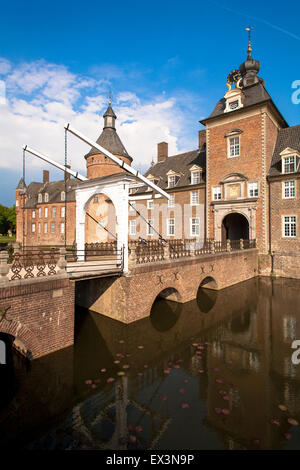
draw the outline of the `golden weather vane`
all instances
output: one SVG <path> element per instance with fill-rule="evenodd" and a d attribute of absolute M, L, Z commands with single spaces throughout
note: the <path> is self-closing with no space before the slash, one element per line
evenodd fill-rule
<path fill-rule="evenodd" d="M 112 93 L 110 90 L 108 93 L 109 103 L 110 106 L 111 104 L 111 99 Z"/>
<path fill-rule="evenodd" d="M 253 27 L 249 26 L 244 29 L 247 31 L 248 31 L 248 48 L 247 52 L 250 57 L 252 51 L 251 44 L 251 32 L 253 29 Z"/>

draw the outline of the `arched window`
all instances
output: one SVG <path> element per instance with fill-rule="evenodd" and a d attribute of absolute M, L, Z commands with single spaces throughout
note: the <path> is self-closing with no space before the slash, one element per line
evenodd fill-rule
<path fill-rule="evenodd" d="M 61 201 L 65 201 L 65 193 L 63 190 L 61 193 Z"/>
<path fill-rule="evenodd" d="M 38 195 L 38 203 L 42 203 L 42 195 L 40 192 Z"/>
<path fill-rule="evenodd" d="M 49 202 L 49 194 L 47 193 L 45 193 L 44 200 L 45 202 Z"/>

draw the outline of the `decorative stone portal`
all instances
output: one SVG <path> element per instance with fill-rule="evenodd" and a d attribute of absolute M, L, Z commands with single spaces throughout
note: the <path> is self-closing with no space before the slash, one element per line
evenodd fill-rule
<path fill-rule="evenodd" d="M 249 238 L 249 224 L 248 220 L 244 215 L 237 213 L 231 213 L 224 217 L 222 224 L 222 240 L 241 240 L 239 239 L 248 240 Z"/>
<path fill-rule="evenodd" d="M 244 201 L 242 202 L 224 203 L 220 203 L 214 204 L 214 236 L 215 240 L 219 241 L 223 241 L 227 239 L 234 239 L 239 240 L 240 238 L 247 239 L 256 239 L 256 209 L 255 202 L 251 201 Z M 235 225 L 233 217 L 230 221 L 230 218 L 226 219 L 226 223 L 231 227 L 230 233 L 236 238 L 232 238 L 226 234 L 226 229 L 223 223 L 226 217 L 231 214 L 243 216 L 246 220 L 248 224 L 248 231 L 246 237 L 237 235 L 239 234 L 234 232 L 233 226 Z M 235 222 L 239 225 L 239 221 Z M 239 219 L 240 221 L 243 219 Z"/>

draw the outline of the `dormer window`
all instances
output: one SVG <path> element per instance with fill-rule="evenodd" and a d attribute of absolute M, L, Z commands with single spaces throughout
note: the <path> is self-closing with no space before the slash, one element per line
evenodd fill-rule
<path fill-rule="evenodd" d="M 38 195 L 38 203 L 42 203 L 42 195 L 40 192 Z"/>
<path fill-rule="evenodd" d="M 45 202 L 49 202 L 49 194 L 47 193 L 45 193 L 44 200 Z"/>
<path fill-rule="evenodd" d="M 230 110 L 234 110 L 238 108 L 239 107 L 239 103 L 238 100 L 233 101 L 229 102 L 229 108 Z"/>
<path fill-rule="evenodd" d="M 293 173 L 299 171 L 300 156 L 298 152 L 297 151 L 293 149 L 288 147 L 280 153 L 281 157 L 281 170 L 282 174 L 286 174 Z"/>
<path fill-rule="evenodd" d="M 191 173 L 191 184 L 199 184 L 200 182 L 200 171 L 195 171 Z"/>
<path fill-rule="evenodd" d="M 65 201 L 65 193 L 63 190 L 61 193 L 61 201 Z"/>
<path fill-rule="evenodd" d="M 225 93 L 224 97 L 226 101 L 226 104 L 224 112 L 225 113 L 233 111 L 243 107 L 242 99 L 243 97 L 243 93 L 241 89 L 239 88 L 235 88 L 231 90 L 229 90 Z"/>
<path fill-rule="evenodd" d="M 168 187 L 171 188 L 175 186 L 176 184 L 176 177 L 175 175 L 172 175 L 168 176 Z"/>
<path fill-rule="evenodd" d="M 158 184 L 159 180 L 158 178 L 153 176 L 154 175 L 148 175 L 147 178 L 149 180 L 156 185 Z M 153 187 L 152 189 L 149 185 L 147 188 L 147 191 L 153 191 Z"/>
<path fill-rule="evenodd" d="M 295 156 L 289 156 L 291 157 L 287 157 L 283 158 L 283 173 L 291 173 L 295 172 Z"/>

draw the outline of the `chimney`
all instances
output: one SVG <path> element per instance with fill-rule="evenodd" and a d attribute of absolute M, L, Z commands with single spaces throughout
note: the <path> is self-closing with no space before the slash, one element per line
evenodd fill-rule
<path fill-rule="evenodd" d="M 168 157 L 168 143 L 164 142 L 160 142 L 162 143 L 158 143 L 157 147 L 158 153 L 157 161 L 160 162 L 161 162 L 165 161 Z"/>
<path fill-rule="evenodd" d="M 198 133 L 199 150 L 204 150 L 206 146 L 206 129 L 202 129 L 204 130 L 199 130 Z"/>
<path fill-rule="evenodd" d="M 47 170 L 43 170 L 43 181 L 44 185 L 45 183 L 49 183 L 49 171 Z"/>
<path fill-rule="evenodd" d="M 69 172 L 68 174 L 66 171 L 65 176 L 66 174 L 66 180 L 69 180 L 71 176 Z M 66 165 L 66 168 L 71 169 L 71 166 L 70 165 Z"/>

